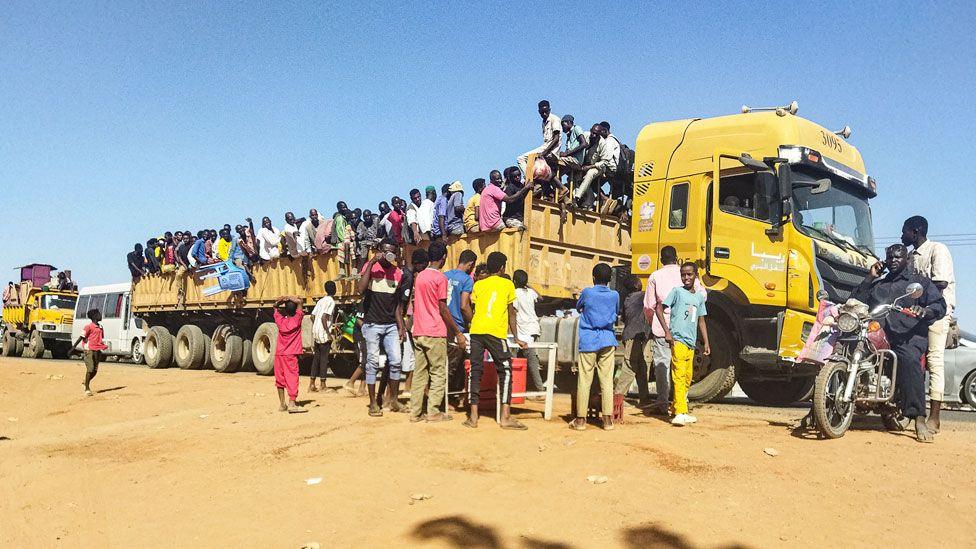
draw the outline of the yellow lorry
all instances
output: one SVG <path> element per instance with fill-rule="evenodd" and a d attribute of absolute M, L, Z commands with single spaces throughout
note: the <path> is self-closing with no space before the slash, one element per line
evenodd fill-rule
<path fill-rule="evenodd" d="M 29 358 L 42 358 L 48 349 L 54 358 L 68 358 L 71 348 L 71 334 L 77 291 L 53 291 L 49 274 L 53 267 L 48 265 L 34 264 L 21 267 L 22 281 L 16 285 L 4 305 L 0 327 L 1 356 L 23 356 Z"/>
<path fill-rule="evenodd" d="M 737 382 L 750 397 L 762 403 L 783 404 L 802 399 L 811 389 L 814 372 L 794 362 L 811 327 L 821 299 L 843 300 L 863 278 L 872 260 L 873 238 L 868 200 L 876 195 L 876 182 L 867 176 L 859 152 L 840 135 L 796 115 L 796 106 L 711 118 L 652 123 L 644 127 L 636 139 L 631 226 L 621 228 L 616 219 L 601 215 L 574 212 L 561 224 L 559 210 L 551 204 L 527 201 L 527 230 L 466 237 L 450 246 L 449 265 L 463 248 L 471 248 L 482 256 L 497 249 L 509 255 L 509 272 L 524 268 L 541 295 L 542 340 L 558 343 L 560 364 L 575 360 L 576 319 L 552 316 L 561 309 L 571 309 L 580 290 L 589 285 L 592 266 L 599 260 L 646 279 L 660 265 L 660 248 L 674 245 L 681 260 L 697 261 L 709 292 L 708 303 L 712 356 L 697 358 L 690 396 L 696 400 L 711 400 L 725 395 Z M 280 295 L 303 295 L 309 307 L 322 295 L 322 283 L 339 275 L 333 254 L 316 257 L 307 271 L 300 260 L 282 259 L 254 269 L 255 283 L 244 296 L 202 295 L 207 283 L 183 273 L 146 277 L 133 286 L 133 312 L 151 326 L 145 341 L 145 355 L 149 366 L 213 367 L 225 372 L 253 366 L 261 373 L 270 373 L 275 332 L 270 307 Z M 360 301 L 351 282 L 341 282 L 338 301 L 348 308 Z"/>
<path fill-rule="evenodd" d="M 796 103 L 791 106 L 705 119 L 689 119 L 649 124 L 642 129 L 636 141 L 632 231 L 633 272 L 645 277 L 660 266 L 660 249 L 667 244 L 675 247 L 681 260 L 696 262 L 708 291 L 708 323 L 712 355 L 696 361 L 691 399 L 709 400 L 726 394 L 736 381 L 750 398 L 765 404 L 785 404 L 806 398 L 812 388 L 814 371 L 795 362 L 814 321 L 821 300 L 845 301 L 875 259 L 871 214 L 868 201 L 878 193 L 875 181 L 867 176 L 860 152 L 846 141 L 849 129 L 836 133 L 796 115 Z"/>
<path fill-rule="evenodd" d="M 253 368 L 261 374 L 271 374 L 277 330 L 272 320 L 272 305 L 282 295 L 297 295 L 304 298 L 306 307 L 312 307 L 324 294 L 324 282 L 336 279 L 338 287 L 337 301 L 347 312 L 355 309 L 361 301 L 352 280 L 339 280 L 339 265 L 334 252 L 315 256 L 309 261 L 283 257 L 253 268 L 254 282 L 245 294 L 224 292 L 207 296 L 204 291 L 217 283 L 212 279 L 202 280 L 190 272 L 171 273 L 144 277 L 133 284 L 131 311 L 149 325 L 144 344 L 145 361 L 152 368 L 168 367 L 174 364 L 184 369 L 213 368 L 224 373 Z M 499 233 L 466 235 L 448 246 L 448 266 L 455 263 L 461 251 L 467 249 L 475 250 L 481 262 L 491 251 L 501 251 L 509 257 L 508 274 L 519 268 L 528 272 L 531 285 L 540 293 L 539 312 L 550 317 L 543 323 L 544 336 L 566 342 L 560 349 L 559 360 L 565 365 L 575 360 L 575 318 L 555 318 L 556 310 L 573 308 L 579 291 L 592 284 L 591 267 L 601 261 L 626 269 L 630 261 L 630 233 L 616 218 L 589 213 L 573 213 L 561 222 L 559 209 L 550 203 L 533 202 L 530 196 L 525 201 L 526 230 L 507 229 Z M 356 363 L 342 358 L 353 358 L 351 345 L 339 349 L 347 352 L 332 365 L 335 372 L 350 374 Z M 303 341 L 307 352 L 312 345 L 310 318 L 306 317 Z M 412 249 L 406 246 L 400 256 L 409 260 Z"/>

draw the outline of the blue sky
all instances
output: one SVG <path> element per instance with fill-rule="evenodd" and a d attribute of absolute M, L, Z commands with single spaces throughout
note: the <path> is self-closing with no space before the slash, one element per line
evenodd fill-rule
<path fill-rule="evenodd" d="M 338 199 L 364 208 L 416 186 L 483 177 L 540 141 L 536 101 L 548 97 L 556 114 L 572 113 L 583 123 L 606 119 L 629 145 L 648 121 L 735 113 L 741 104 L 762 105 L 799 101 L 801 115 L 832 128 L 848 124 L 881 193 L 872 205 L 877 237 L 897 236 L 903 218 L 916 213 L 929 217 L 932 235 L 976 233 L 970 156 L 976 119 L 976 40 L 971 39 L 976 17 L 965 3 L 796 3 L 718 3 L 695 7 L 682 3 L 401 3 L 144 3 L 134 2 L 7 2 L 0 14 L 0 269 L 14 277 L 13 267 L 35 261 L 71 268 L 82 285 L 126 280 L 124 255 L 135 242 L 166 229 L 203 228 L 269 214 L 280 225 L 285 210 L 332 209 Z M 962 319 L 974 319 L 973 246 L 954 246 Z"/>

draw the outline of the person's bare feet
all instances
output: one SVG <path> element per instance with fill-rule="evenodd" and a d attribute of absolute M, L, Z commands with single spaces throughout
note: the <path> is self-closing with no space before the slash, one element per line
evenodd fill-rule
<path fill-rule="evenodd" d="M 925 423 L 928 431 L 934 435 L 939 433 L 940 429 L 940 421 L 933 418 L 928 418 Z"/>
<path fill-rule="evenodd" d="M 468 417 L 463 423 L 462 421 L 462 425 L 469 428 L 477 428 L 478 424 L 478 420 L 470 417 Z"/>
<path fill-rule="evenodd" d="M 315 383 L 313 382 L 309 384 L 308 391 L 311 392 L 318 392 L 319 390 Z"/>
<path fill-rule="evenodd" d="M 281 412 L 286 412 L 288 411 L 288 407 L 284 404 L 280 404 L 279 409 L 277 409 Z"/>
<path fill-rule="evenodd" d="M 430 423 L 451 421 L 454 418 L 449 414 L 439 412 L 432 415 L 427 416 L 426 421 Z"/>
<path fill-rule="evenodd" d="M 369 410 L 368 412 L 369 416 L 374 417 L 379 417 L 383 416 L 382 408 L 378 405 L 374 404 L 369 406 Z"/>
<path fill-rule="evenodd" d="M 581 431 L 586 430 L 586 420 L 583 418 L 574 418 L 570 423 L 569 427 L 574 430 Z"/>
<path fill-rule="evenodd" d="M 407 408 L 396 400 L 394 400 L 390 403 L 389 410 L 394 413 L 405 413 L 409 410 Z"/>
<path fill-rule="evenodd" d="M 915 422 L 916 430 L 916 435 L 917 441 L 924 443 L 934 443 L 934 435 L 927 427 L 926 422 L 920 418 L 916 418 Z"/>
<path fill-rule="evenodd" d="M 603 415 L 603 423 L 602 427 L 604 431 L 614 430 L 614 424 L 612 416 Z"/>
<path fill-rule="evenodd" d="M 346 382 L 343 386 L 343 388 L 353 396 L 359 396 L 359 393 L 355 387 L 355 384 L 352 382 Z"/>

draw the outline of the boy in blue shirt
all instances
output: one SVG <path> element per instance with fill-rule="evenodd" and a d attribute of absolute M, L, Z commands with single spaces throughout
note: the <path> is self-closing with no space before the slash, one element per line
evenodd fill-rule
<path fill-rule="evenodd" d="M 613 430 L 613 382 L 615 349 L 617 344 L 614 326 L 619 308 L 619 294 L 608 287 L 612 274 L 611 267 L 605 263 L 599 263 L 592 270 L 594 286 L 584 289 L 577 303 L 577 309 L 582 313 L 579 325 L 579 348 L 576 417 L 570 424 L 571 429 L 585 430 L 589 396 L 595 369 L 600 383 L 603 425 L 604 430 Z"/>
<path fill-rule="evenodd" d="M 696 291 L 695 284 L 698 272 L 697 264 L 687 261 L 681 266 L 680 273 L 682 286 L 674 288 L 663 301 L 657 304 L 656 315 L 665 332 L 665 339 L 670 344 L 672 353 L 671 366 L 674 391 L 674 407 L 675 417 L 670 422 L 677 427 L 695 423 L 698 419 L 688 413 L 687 391 L 692 381 L 694 355 L 697 344 L 697 330 L 701 331 L 704 344 L 703 354 L 707 356 L 710 352 L 707 330 L 704 318 L 707 314 L 705 304 L 706 298 L 704 292 Z M 671 308 L 670 325 L 665 321 L 664 306 Z"/>

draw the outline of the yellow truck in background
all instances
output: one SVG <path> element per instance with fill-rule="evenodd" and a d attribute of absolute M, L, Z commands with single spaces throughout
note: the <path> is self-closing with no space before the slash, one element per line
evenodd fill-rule
<path fill-rule="evenodd" d="M 49 349 L 53 358 L 61 359 L 68 358 L 71 350 L 71 335 L 74 311 L 77 295 L 77 291 L 60 291 L 50 288 L 55 287 L 49 276 L 54 266 L 39 264 L 31 264 L 21 268 L 21 282 L 15 286 L 14 290 L 4 304 L 0 326 L 0 356 L 23 356 L 27 358 L 42 358 Z"/>
<path fill-rule="evenodd" d="M 871 214 L 868 201 L 877 195 L 876 182 L 867 176 L 860 152 L 846 141 L 850 129 L 836 133 L 796 115 L 796 104 L 756 111 L 744 107 L 741 114 L 702 119 L 697 118 L 649 124 L 642 129 L 636 142 L 632 229 L 632 271 L 644 278 L 660 266 L 660 248 L 673 245 L 682 261 L 696 262 L 709 293 L 707 322 L 712 354 L 696 361 L 690 399 L 709 400 L 725 395 L 737 381 L 744 392 L 759 403 L 781 405 L 805 399 L 812 389 L 815 371 L 794 361 L 812 327 L 821 299 L 842 303 L 863 279 L 875 258 Z"/>

